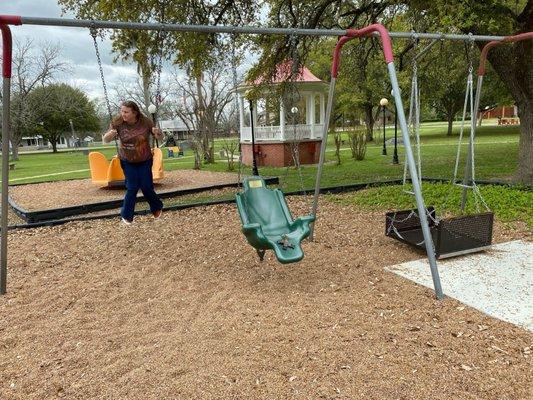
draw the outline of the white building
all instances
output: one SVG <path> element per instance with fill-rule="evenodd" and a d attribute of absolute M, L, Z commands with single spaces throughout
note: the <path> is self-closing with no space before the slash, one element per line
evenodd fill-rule
<path fill-rule="evenodd" d="M 180 118 L 176 118 L 171 120 L 159 120 L 159 126 L 167 138 L 168 137 L 173 137 L 176 142 L 179 141 L 188 140 L 193 132 Z"/>

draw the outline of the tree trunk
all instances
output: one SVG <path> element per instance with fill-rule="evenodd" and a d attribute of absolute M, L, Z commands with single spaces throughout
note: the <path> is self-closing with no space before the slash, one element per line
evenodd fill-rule
<path fill-rule="evenodd" d="M 10 141 L 11 145 L 11 154 L 12 160 L 17 161 L 19 160 L 19 151 L 20 137 L 16 138 L 17 137 L 13 138 L 13 136 Z"/>
<path fill-rule="evenodd" d="M 196 170 L 200 170 L 201 168 L 201 145 L 197 142 L 196 142 L 193 147 L 194 157 L 194 164 L 193 169 Z"/>
<path fill-rule="evenodd" d="M 525 104 L 518 109 L 521 124 L 520 131 L 518 166 L 515 176 L 515 180 L 521 182 L 528 184 L 533 183 L 533 105 L 533 100 Z"/>
<path fill-rule="evenodd" d="M 448 122 L 447 132 L 446 136 L 452 136 L 453 130 L 453 125 L 455 113 L 449 110 L 447 110 L 447 124 Z"/>
<path fill-rule="evenodd" d="M 57 153 L 57 144 L 56 140 L 51 140 L 50 142 L 52 146 L 53 152 L 53 153 Z"/>
<path fill-rule="evenodd" d="M 143 89 L 144 102 L 145 102 L 144 106 L 146 110 L 147 110 L 151 102 L 150 101 L 150 76 L 149 71 L 147 71 L 143 68 L 141 68 L 142 81 Z"/>
<path fill-rule="evenodd" d="M 335 145 L 335 156 L 337 160 L 337 161 L 336 165 L 341 165 L 340 149 L 341 143 L 341 133 L 336 131 L 337 130 L 333 130 L 334 141 Z"/>
<path fill-rule="evenodd" d="M 366 136 L 366 142 L 373 141 L 373 133 L 374 121 L 373 108 L 371 104 L 367 104 L 365 107 L 365 114 Z"/>
<path fill-rule="evenodd" d="M 487 58 L 509 91 L 516 103 L 521 123 L 519 144 L 518 165 L 514 179 L 523 183 L 529 184 L 533 183 L 533 73 L 533 40 L 525 40 L 514 44 L 505 44 L 491 49 Z M 526 27 L 531 25 L 531 15 L 524 23 Z"/>
<path fill-rule="evenodd" d="M 196 82 L 197 100 L 198 108 L 197 106 L 198 126 L 199 132 L 197 133 L 199 137 L 199 143 L 201 143 L 201 149 L 198 151 L 201 152 L 205 162 L 210 162 L 210 155 L 209 136 L 207 120 L 205 100 L 203 96 L 202 82 L 203 80 L 203 74 L 199 73 L 195 78 Z"/>

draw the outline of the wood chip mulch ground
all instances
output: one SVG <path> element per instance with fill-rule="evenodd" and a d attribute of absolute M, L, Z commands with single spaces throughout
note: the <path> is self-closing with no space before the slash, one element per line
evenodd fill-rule
<path fill-rule="evenodd" d="M 9 194 L 17 205 L 28 211 L 37 211 L 114 200 L 121 200 L 124 196 L 124 189 L 109 189 L 101 188 L 92 184 L 90 179 L 39 183 L 35 184 L 16 185 L 9 188 Z M 165 178 L 155 184 L 155 189 L 159 193 L 195 188 L 212 185 L 237 183 L 237 174 L 195 170 L 176 170 L 174 171 L 165 171 Z M 139 190 L 138 197 L 143 194 Z"/>
<path fill-rule="evenodd" d="M 234 205 L 221 205 L 164 213 L 160 220 L 138 216 L 132 226 L 122 226 L 115 220 L 76 222 L 54 227 L 9 231 L 8 295 L 0 297 L 0 399 L 464 399 L 532 399 L 531 381 L 533 333 L 491 317 L 451 299 L 436 301 L 432 291 L 383 270 L 386 266 L 424 257 L 408 247 L 384 236 L 383 213 L 364 213 L 354 207 L 322 202 L 314 243 L 304 242 L 305 259 L 298 264 L 280 265 L 269 253 L 264 262 L 259 262 L 254 250 L 246 244 Z M 515 239 L 532 240 L 524 226 L 496 224 L 495 243 Z M 309 211 L 304 198 L 292 198 L 289 203 L 296 216 Z"/>

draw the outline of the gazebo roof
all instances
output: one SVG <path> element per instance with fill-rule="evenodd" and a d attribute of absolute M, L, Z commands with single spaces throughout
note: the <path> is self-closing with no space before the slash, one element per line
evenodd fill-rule
<path fill-rule="evenodd" d="M 284 82 L 288 80 L 291 75 L 291 71 L 293 63 L 291 59 L 281 63 L 276 66 L 276 71 L 273 76 L 271 80 L 266 78 L 265 76 L 261 76 L 256 79 L 252 82 L 247 82 L 247 85 L 258 85 L 263 83 L 276 84 Z M 305 66 L 301 66 L 295 77 L 292 80 L 292 82 L 324 82 L 318 78 Z"/>

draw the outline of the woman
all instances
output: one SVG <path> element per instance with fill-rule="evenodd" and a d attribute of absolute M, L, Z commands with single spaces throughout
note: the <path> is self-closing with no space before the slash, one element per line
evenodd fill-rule
<path fill-rule="evenodd" d="M 118 137 L 119 141 L 119 154 L 120 162 L 126 178 L 126 191 L 121 212 L 122 222 L 128 225 L 132 224 L 138 189 L 140 189 L 148 202 L 152 213 L 155 218 L 159 218 L 162 212 L 163 204 L 154 190 L 152 172 L 153 159 L 149 139 L 150 134 L 158 139 L 162 139 L 163 135 L 160 129 L 154 126 L 151 120 L 142 113 L 136 103 L 132 101 L 124 101 L 121 106 L 120 114 L 114 118 L 109 129 L 103 136 L 105 144 Z"/>

